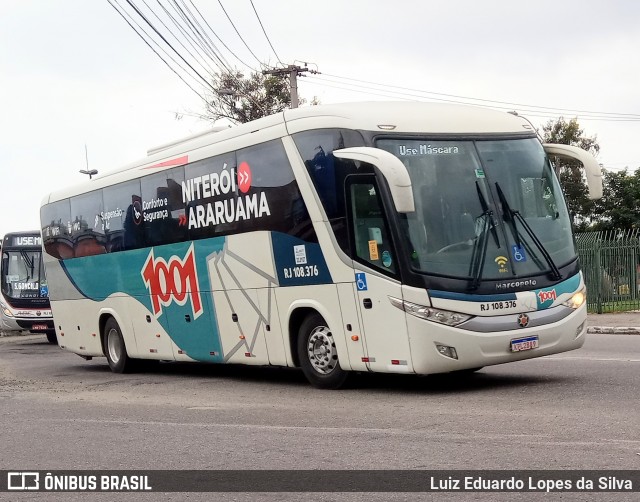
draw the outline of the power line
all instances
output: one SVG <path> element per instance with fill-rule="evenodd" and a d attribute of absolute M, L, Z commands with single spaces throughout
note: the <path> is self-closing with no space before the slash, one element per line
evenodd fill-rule
<path fill-rule="evenodd" d="M 117 3 L 117 0 L 107 0 L 108 2 L 114 9 L 143 41 L 163 62 L 174 73 L 197 95 L 204 101 L 207 100 L 197 91 L 176 71 L 144 37 L 127 18 L 124 14 L 124 8 L 122 12 L 118 8 L 122 9 L 121 5 Z M 163 51 L 175 63 L 180 67 L 180 64 L 168 54 L 164 51 Z M 141 30 L 146 34 L 140 25 L 136 23 Z M 117 8 L 115 4 L 119 5 Z"/>
<path fill-rule="evenodd" d="M 190 44 L 197 54 L 196 56 L 188 49 L 180 39 L 174 35 L 174 37 L 177 41 L 186 51 L 210 76 L 213 71 L 210 67 L 207 67 L 207 58 L 204 58 L 199 52 L 198 48 L 193 44 L 192 39 L 185 31 L 167 9 L 158 2 L 165 12 L 165 13 L 169 18 L 185 37 L 186 41 Z M 145 0 L 142 1 L 145 5 L 161 23 L 169 33 L 172 33 L 170 28 L 166 24 L 148 5 Z M 198 56 L 202 59 L 199 60 L 197 56 Z"/>
<path fill-rule="evenodd" d="M 178 17 L 178 19 L 170 12 L 168 8 L 161 4 L 160 0 L 156 1 L 180 32 L 189 42 L 189 43 L 203 59 L 210 60 L 216 66 L 219 71 L 227 69 L 228 63 L 222 54 L 219 54 L 214 45 L 213 47 L 206 43 L 200 31 L 191 20 L 188 15 L 176 1 L 168 2 L 171 7 Z M 212 70 L 209 73 L 212 77 L 215 72 Z M 179 37 L 173 34 L 176 39 Z"/>
<path fill-rule="evenodd" d="M 449 99 L 430 97 L 430 99 L 455 103 L 471 104 L 459 101 L 460 99 L 470 101 L 478 101 L 486 103 L 495 103 L 501 105 L 508 105 L 527 108 L 534 112 L 552 114 L 554 117 L 558 112 L 565 113 L 576 113 L 581 114 L 581 118 L 593 120 L 630 121 L 635 121 L 640 120 L 640 114 L 636 114 L 609 112 L 556 108 L 546 106 L 532 105 L 479 98 L 437 92 L 425 90 L 378 83 L 364 80 L 323 73 L 323 75 L 337 79 L 346 81 L 357 82 L 357 84 L 344 83 L 343 84 L 368 89 L 373 89 L 378 91 L 391 92 L 402 95 L 425 98 L 425 96 L 413 94 L 418 93 L 457 99 Z M 374 86 L 383 87 L 394 89 L 400 89 L 400 91 L 396 91 L 361 85 L 362 84 L 369 84 Z M 510 109 L 512 108 L 492 106 L 495 108 Z M 328 80 L 328 82 L 339 83 L 343 83 L 332 80 Z M 355 89 L 349 89 L 355 92 L 359 92 Z M 321 80 L 317 76 L 316 79 Z"/>
<path fill-rule="evenodd" d="M 183 8 L 173 0 L 172 8 L 178 16 L 172 14 L 159 0 L 157 2 L 174 25 L 192 48 L 194 52 L 188 49 L 182 41 L 144 0 L 143 4 L 152 13 L 148 15 L 131 0 L 125 0 L 136 15 L 142 19 L 159 40 L 154 39 L 152 35 L 144 29 L 122 5 L 118 4 L 118 0 L 108 0 L 111 5 L 125 20 L 136 33 L 172 71 L 178 75 L 182 81 L 187 83 L 169 63 L 151 44 L 156 45 L 177 67 L 194 80 L 203 82 L 215 95 L 219 91 L 187 60 L 187 56 L 203 68 L 214 82 L 217 77 L 211 70 L 206 68 L 206 60 L 212 60 L 211 52 L 219 62 L 212 61 L 220 70 L 220 74 L 227 75 L 236 82 L 241 83 L 236 71 L 232 70 L 206 33 L 187 5 L 182 2 Z M 261 103 L 249 93 L 241 95 L 264 112 Z M 185 67 L 162 48 L 160 40 L 189 68 Z M 168 34 L 163 34 L 150 18 L 152 14 L 161 23 Z M 170 41 L 168 37 L 173 37 L 186 53 L 182 54 Z M 188 84 L 187 84 L 205 102 L 210 102 Z M 127 20 L 125 14 L 131 19 L 136 26 Z"/>
<path fill-rule="evenodd" d="M 353 92 L 390 98 L 395 98 L 410 101 L 415 100 L 410 97 L 402 97 L 392 93 L 394 91 L 389 91 L 383 95 L 384 89 L 380 89 L 379 92 L 372 92 L 364 90 L 355 89 L 341 85 L 333 85 L 329 83 L 322 83 L 325 82 L 332 82 L 332 81 L 318 77 L 310 77 L 311 82 L 315 82 L 320 81 L 319 85 L 339 89 L 345 90 Z M 350 83 L 345 85 L 351 85 Z"/>
<path fill-rule="evenodd" d="M 127 2 L 134 10 L 149 26 L 162 40 L 191 70 L 203 81 L 206 86 L 213 88 L 209 82 L 188 62 L 159 31 L 148 19 L 141 11 L 131 0 L 126 0 Z"/>
<path fill-rule="evenodd" d="M 254 5 L 253 0 L 250 0 L 251 5 L 257 18 L 259 23 L 266 38 L 279 63 L 284 66 L 274 48 L 266 32 L 262 22 L 260 18 Z"/>
<path fill-rule="evenodd" d="M 255 72 L 259 72 L 246 63 L 235 54 L 224 42 L 216 33 L 204 17 L 200 12 L 196 5 L 190 0 L 190 2 L 200 17 L 204 22 L 211 32 L 215 37 L 236 60 L 246 67 Z"/>
<path fill-rule="evenodd" d="M 262 66 L 262 63 L 257 57 L 248 45 L 236 27 L 223 5 L 221 1 L 222 0 L 218 0 L 218 2 L 226 16 L 229 21 L 233 27 L 241 41 L 243 42 L 245 46 L 253 56 L 256 60 L 258 64 Z"/>

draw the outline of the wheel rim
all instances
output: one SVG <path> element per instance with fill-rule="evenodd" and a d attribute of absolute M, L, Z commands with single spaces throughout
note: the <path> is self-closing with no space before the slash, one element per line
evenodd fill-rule
<path fill-rule="evenodd" d="M 107 335 L 107 346 L 109 357 L 113 363 L 117 364 L 122 356 L 122 349 L 119 336 L 116 329 L 111 329 Z"/>
<path fill-rule="evenodd" d="M 338 366 L 338 357 L 334 341 L 331 333 L 328 327 L 322 326 L 315 328 L 309 336 L 307 350 L 309 360 L 313 368 L 319 373 L 323 375 L 327 375 L 334 371 Z"/>

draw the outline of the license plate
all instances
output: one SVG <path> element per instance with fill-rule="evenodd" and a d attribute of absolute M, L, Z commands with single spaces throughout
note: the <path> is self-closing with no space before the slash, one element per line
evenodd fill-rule
<path fill-rule="evenodd" d="M 48 329 L 46 324 L 34 324 L 31 326 L 31 330 L 46 330 Z"/>
<path fill-rule="evenodd" d="M 515 339 L 511 340 L 511 351 L 516 352 L 534 349 L 534 348 L 538 348 L 539 344 L 538 336 L 531 336 L 523 338 Z"/>

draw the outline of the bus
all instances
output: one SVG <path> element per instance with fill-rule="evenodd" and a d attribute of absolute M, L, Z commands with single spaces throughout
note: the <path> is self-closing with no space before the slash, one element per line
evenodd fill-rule
<path fill-rule="evenodd" d="M 0 305 L 1 309 L 0 328 L 4 331 L 29 331 L 33 333 L 45 333 L 50 343 L 57 343 L 56 335 L 48 295 L 48 286 L 43 267 L 42 256 L 41 236 L 38 230 L 28 232 L 15 232 L 6 234 L 2 241 L 2 258 L 0 264 Z"/>
<path fill-rule="evenodd" d="M 313 386 L 338 389 L 353 372 L 425 374 L 474 371 L 485 366 L 517 361 L 580 348 L 586 331 L 585 287 L 573 238 L 571 220 L 550 156 L 578 160 L 584 167 L 591 198 L 602 196 L 601 170 L 593 156 L 573 146 L 542 144 L 529 122 L 520 116 L 484 108 L 425 103 L 364 102 L 292 109 L 218 132 L 207 132 L 152 149 L 145 159 L 44 197 L 41 211 L 43 247 L 53 313 L 60 346 L 85 358 L 104 356 L 114 373 L 135 370 L 145 359 L 299 367 Z"/>

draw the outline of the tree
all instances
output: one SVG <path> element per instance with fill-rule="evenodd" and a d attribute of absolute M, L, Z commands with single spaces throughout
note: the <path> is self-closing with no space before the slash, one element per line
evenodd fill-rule
<path fill-rule="evenodd" d="M 631 176 L 626 169 L 618 172 L 605 171 L 603 183 L 603 197 L 595 205 L 595 212 L 598 222 L 594 225 L 594 229 L 601 230 L 621 229 L 628 230 L 640 227 L 640 169 L 636 170 Z"/>
<path fill-rule="evenodd" d="M 573 217 L 573 221 L 576 229 L 583 230 L 590 226 L 593 220 L 595 203 L 588 198 L 588 190 L 580 162 L 573 160 L 555 158 L 554 162 L 559 180 L 566 198 L 569 209 Z M 576 117 L 567 122 L 563 116 L 556 121 L 550 120 L 543 127 L 543 139 L 545 143 L 558 143 L 576 146 L 592 153 L 595 157 L 600 151 L 596 136 L 590 137 L 585 137 L 584 132 L 580 127 Z"/>
<path fill-rule="evenodd" d="M 254 71 L 249 77 L 245 77 L 238 71 L 217 74 L 212 82 L 214 91 L 209 94 L 206 104 L 205 118 L 214 122 L 220 119 L 227 119 L 235 123 L 243 123 L 282 111 L 290 106 L 291 98 L 287 79 L 279 76 L 267 75 Z"/>

